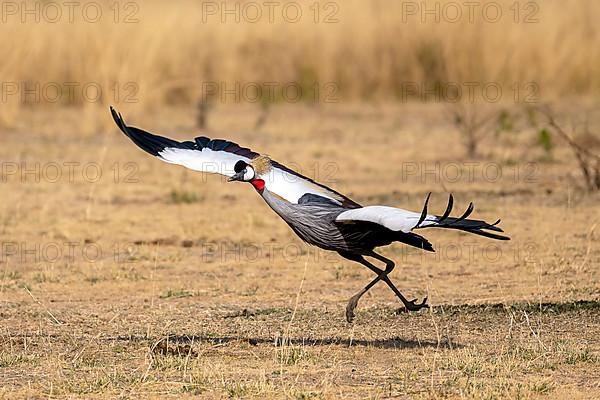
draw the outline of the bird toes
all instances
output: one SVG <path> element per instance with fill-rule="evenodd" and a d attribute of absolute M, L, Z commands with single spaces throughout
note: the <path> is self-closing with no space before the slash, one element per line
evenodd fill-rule
<path fill-rule="evenodd" d="M 429 306 L 427 303 L 427 297 L 426 297 L 421 301 L 423 302 L 418 303 L 416 298 L 410 301 L 408 301 L 404 304 L 406 312 L 407 311 L 418 311 L 421 309 L 425 308 L 429 308 Z"/>
<path fill-rule="evenodd" d="M 360 296 L 353 296 L 349 301 L 346 308 L 346 318 L 349 323 L 352 323 L 355 317 L 354 309 L 355 310 L 356 309 Z"/>
<path fill-rule="evenodd" d="M 350 310 L 347 307 L 346 312 L 346 319 L 348 323 L 353 323 L 355 316 L 354 312 Z"/>

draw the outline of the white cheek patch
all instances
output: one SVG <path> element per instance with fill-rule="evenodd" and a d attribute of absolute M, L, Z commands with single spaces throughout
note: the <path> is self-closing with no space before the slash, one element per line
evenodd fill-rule
<path fill-rule="evenodd" d="M 247 166 L 243 177 L 244 181 L 250 181 L 254 179 L 255 175 L 254 169 L 250 166 Z"/>

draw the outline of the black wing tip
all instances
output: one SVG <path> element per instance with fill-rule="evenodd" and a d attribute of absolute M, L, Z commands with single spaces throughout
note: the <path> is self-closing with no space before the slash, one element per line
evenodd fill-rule
<path fill-rule="evenodd" d="M 180 143 L 176 141 L 150 133 L 135 127 L 128 127 L 122 116 L 114 107 L 110 106 L 111 115 L 119 129 L 140 148 L 150 154 L 156 156 L 160 156 L 158 153 L 167 147 L 180 147 Z"/>
<path fill-rule="evenodd" d="M 121 116 L 112 105 L 108 107 L 109 108 L 112 116 L 116 124 L 120 126 L 123 121 Z"/>
<path fill-rule="evenodd" d="M 110 106 L 111 116 L 112 114 L 113 119 L 120 130 L 128 136 L 130 136 L 130 132 L 128 132 L 128 128 L 121 114 L 112 106 Z"/>

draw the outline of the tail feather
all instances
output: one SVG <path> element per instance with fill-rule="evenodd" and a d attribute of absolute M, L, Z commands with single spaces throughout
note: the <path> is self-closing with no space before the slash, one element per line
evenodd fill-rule
<path fill-rule="evenodd" d="M 413 233 L 408 233 L 398 232 L 395 240 L 414 247 L 427 251 L 434 252 L 433 246 L 428 240 L 421 236 L 417 234 Z"/>
<path fill-rule="evenodd" d="M 493 225 L 481 220 L 466 219 L 474 210 L 473 203 L 470 203 L 466 211 L 458 218 L 449 216 L 453 206 L 453 197 L 450 193 L 448 205 L 443 215 L 439 216 L 427 216 L 427 207 L 430 194 L 427 197 L 420 219 L 415 228 L 424 228 L 431 227 L 455 229 L 498 240 L 510 240 L 509 237 L 490 232 L 488 231 L 501 232 L 505 232 L 497 226 L 501 222 L 498 219 Z"/>
<path fill-rule="evenodd" d="M 505 232 L 496 225 L 500 223 L 500 219 L 493 224 L 490 224 L 484 221 L 480 220 L 463 219 L 450 217 L 443 219 L 440 217 L 440 223 L 436 223 L 431 227 L 446 228 L 459 230 L 490 238 L 500 240 L 509 240 L 509 237 L 493 233 L 487 231 L 501 232 Z"/>

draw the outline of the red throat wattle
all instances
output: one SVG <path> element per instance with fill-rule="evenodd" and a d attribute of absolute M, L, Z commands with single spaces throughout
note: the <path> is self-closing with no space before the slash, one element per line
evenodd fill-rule
<path fill-rule="evenodd" d="M 265 181 L 261 179 L 255 179 L 250 182 L 253 186 L 254 186 L 256 190 L 261 191 L 265 188 Z"/>

